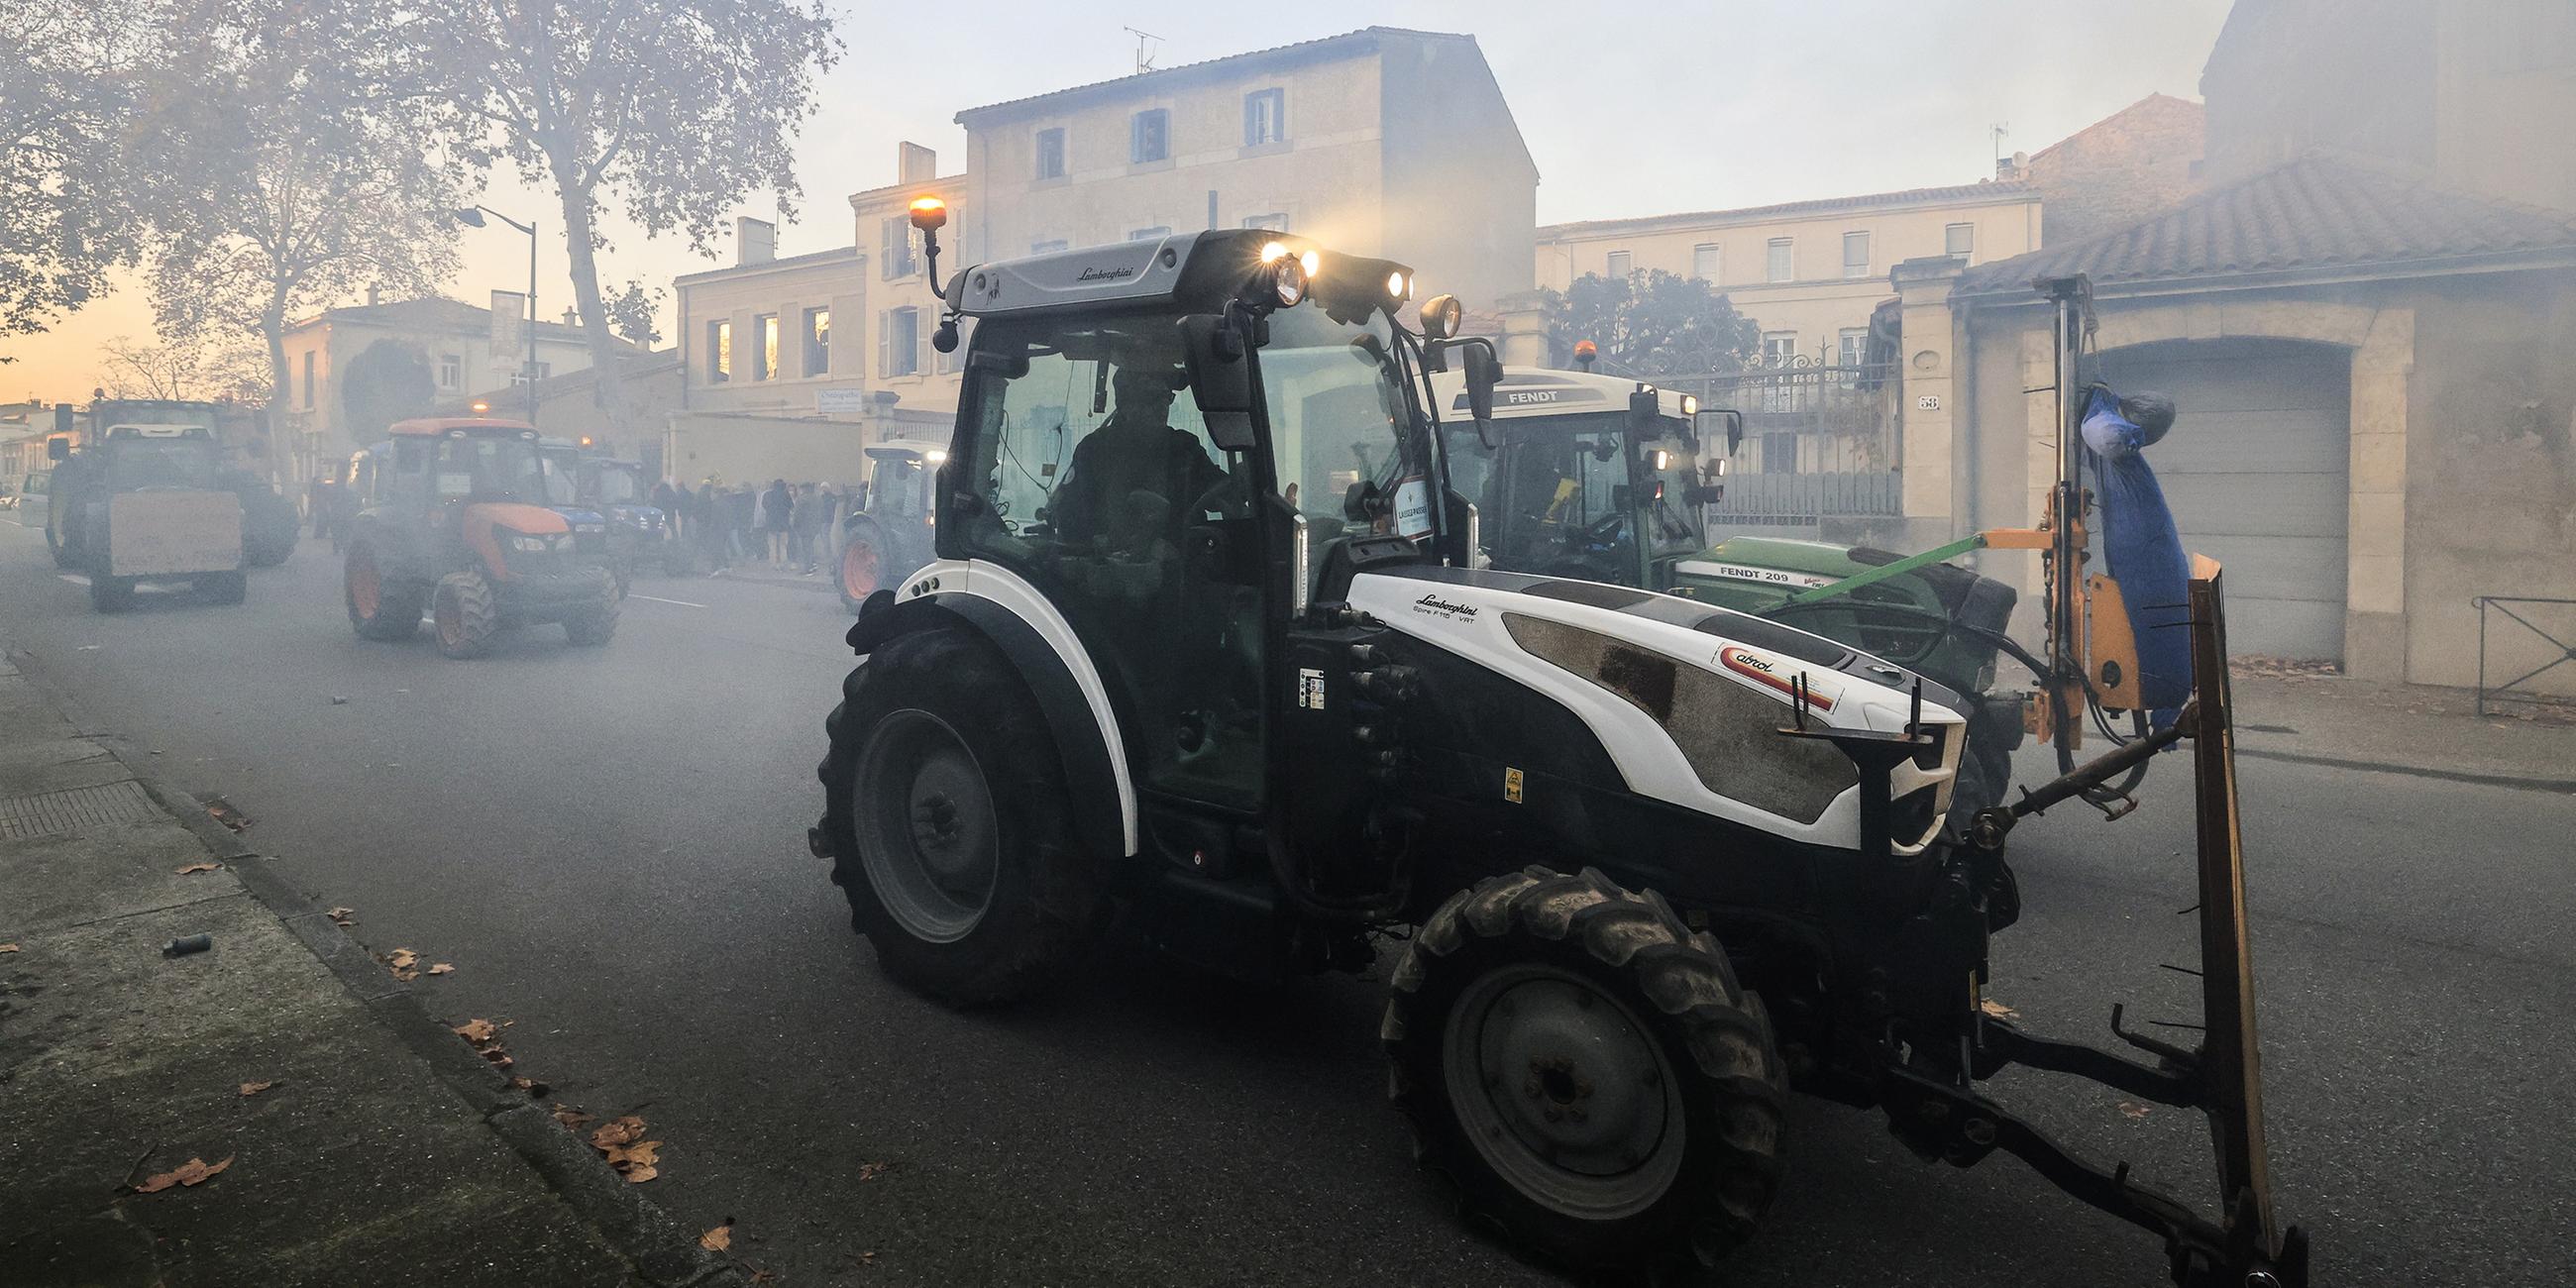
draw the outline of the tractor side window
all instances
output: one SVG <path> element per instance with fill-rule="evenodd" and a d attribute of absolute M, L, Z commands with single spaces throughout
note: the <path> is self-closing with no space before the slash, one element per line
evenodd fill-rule
<path fill-rule="evenodd" d="M 1262 381 L 1282 494 L 1307 521 L 1310 536 L 1319 546 L 1336 538 L 1392 532 L 1417 539 L 1430 533 L 1428 471 L 1408 465 L 1403 443 L 1411 417 L 1382 314 L 1354 324 L 1337 323 L 1316 307 L 1300 307 L 1272 314 L 1270 341 L 1260 351 Z"/>

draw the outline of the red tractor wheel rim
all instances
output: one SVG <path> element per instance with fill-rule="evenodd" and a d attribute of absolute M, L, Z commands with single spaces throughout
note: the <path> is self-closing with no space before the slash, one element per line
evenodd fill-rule
<path fill-rule="evenodd" d="M 879 556 L 872 543 L 863 539 L 854 539 L 845 546 L 841 567 L 841 580 L 844 594 L 853 599 L 864 599 L 878 588 Z"/>
<path fill-rule="evenodd" d="M 377 616 L 381 605 L 381 577 L 370 556 L 362 554 L 351 559 L 347 574 L 347 583 L 351 604 L 361 618 L 371 620 Z"/>

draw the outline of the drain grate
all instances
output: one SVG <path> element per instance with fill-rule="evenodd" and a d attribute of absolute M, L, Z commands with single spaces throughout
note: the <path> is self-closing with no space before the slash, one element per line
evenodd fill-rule
<path fill-rule="evenodd" d="M 129 781 L 0 799 L 0 841 L 76 832 L 86 828 L 143 821 L 152 818 L 159 808 L 138 781 Z"/>

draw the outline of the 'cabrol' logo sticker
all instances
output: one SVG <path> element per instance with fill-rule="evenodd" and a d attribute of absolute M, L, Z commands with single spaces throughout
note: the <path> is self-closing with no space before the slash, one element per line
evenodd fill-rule
<path fill-rule="evenodd" d="M 1747 677 L 1785 696 L 1794 695 L 1797 686 L 1781 665 L 1768 658 L 1745 649 L 1729 646 L 1719 650 L 1718 661 L 1726 669 Z M 1809 675 L 1807 697 L 1809 705 L 1820 711 L 1831 711 L 1835 704 L 1834 697 L 1817 687 L 1813 678 Z"/>
<path fill-rule="evenodd" d="M 1474 606 L 1441 599 L 1434 594 L 1426 594 L 1412 605 L 1413 611 L 1437 616 L 1452 620 L 1474 620 L 1478 611 Z"/>

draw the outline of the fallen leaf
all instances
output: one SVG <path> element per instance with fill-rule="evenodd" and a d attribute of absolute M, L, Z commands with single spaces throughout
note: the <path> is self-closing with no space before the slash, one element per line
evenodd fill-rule
<path fill-rule="evenodd" d="M 626 1115 L 602 1125 L 593 1132 L 591 1139 L 594 1146 L 604 1151 L 628 1145 L 641 1138 L 645 1128 L 644 1119 L 634 1115 Z"/>
<path fill-rule="evenodd" d="M 553 1106 L 553 1117 L 567 1129 L 576 1130 L 596 1120 L 595 1116 L 573 1107 L 558 1103 Z"/>
<path fill-rule="evenodd" d="M 275 1081 L 260 1081 L 256 1082 L 244 1082 L 239 1085 L 239 1094 L 245 1098 L 255 1096 L 278 1085 Z"/>
<path fill-rule="evenodd" d="M 462 1025 L 455 1026 L 453 1031 L 470 1043 L 481 1045 L 494 1039 L 497 1031 L 488 1019 L 475 1018 Z"/>
<path fill-rule="evenodd" d="M 541 1097 L 547 1094 L 550 1089 L 547 1085 L 524 1076 L 513 1076 L 510 1080 L 511 1087 L 523 1091 L 535 1097 Z"/>
<path fill-rule="evenodd" d="M 347 907 L 335 907 L 328 910 L 327 917 L 336 924 L 345 927 L 354 925 L 354 909 Z"/>
<path fill-rule="evenodd" d="M 426 973 L 433 976 L 449 974 L 454 972 L 455 968 L 451 963 L 434 963 L 428 967 Z"/>
<path fill-rule="evenodd" d="M 2148 1116 L 2150 1111 L 2148 1106 L 2134 1102 L 2123 1101 L 2118 1106 L 2119 1110 L 2126 1116 L 2134 1120 L 2143 1119 Z"/>
<path fill-rule="evenodd" d="M 728 1217 L 722 1224 L 703 1233 L 699 1241 L 701 1247 L 708 1250 L 721 1252 L 729 1249 L 732 1235 L 733 1218 Z"/>
<path fill-rule="evenodd" d="M 398 947 L 385 957 L 386 963 L 397 968 L 406 968 L 417 962 L 419 956 L 414 950 Z"/>
<path fill-rule="evenodd" d="M 21 946 L 16 943 L 7 943 L 5 944 L 0 944 L 0 953 L 16 953 L 21 951 Z"/>
<path fill-rule="evenodd" d="M 878 1254 L 874 1249 L 861 1252 L 858 1256 L 859 1261 L 865 1265 L 872 1265 Z"/>
<path fill-rule="evenodd" d="M 191 875 L 218 870 L 221 865 L 210 862 L 201 862 L 182 867 L 176 871 L 178 875 Z"/>
<path fill-rule="evenodd" d="M 196 1186 L 227 1169 L 233 1160 L 233 1156 L 228 1156 L 210 1166 L 200 1158 L 193 1158 L 172 1171 L 151 1176 L 134 1186 L 136 1193 L 155 1193 L 175 1186 Z"/>
<path fill-rule="evenodd" d="M 859 1167 L 857 1173 L 857 1179 L 862 1182 L 871 1180 L 884 1173 L 889 1165 L 884 1163 L 872 1162 L 862 1162 Z"/>
<path fill-rule="evenodd" d="M 606 1152 L 608 1163 L 622 1171 L 634 1166 L 654 1166 L 658 1164 L 658 1151 L 662 1141 L 642 1141 L 630 1147 L 612 1148 Z"/>
<path fill-rule="evenodd" d="M 641 1183 L 649 1181 L 658 1176 L 658 1170 L 649 1166 L 641 1166 L 624 1172 L 625 1179 L 631 1183 Z"/>
<path fill-rule="evenodd" d="M 1991 998 L 1980 999 L 1979 1009 L 1986 1016 L 2001 1020 L 2011 1020 L 2019 1018 L 2017 1011 Z"/>

